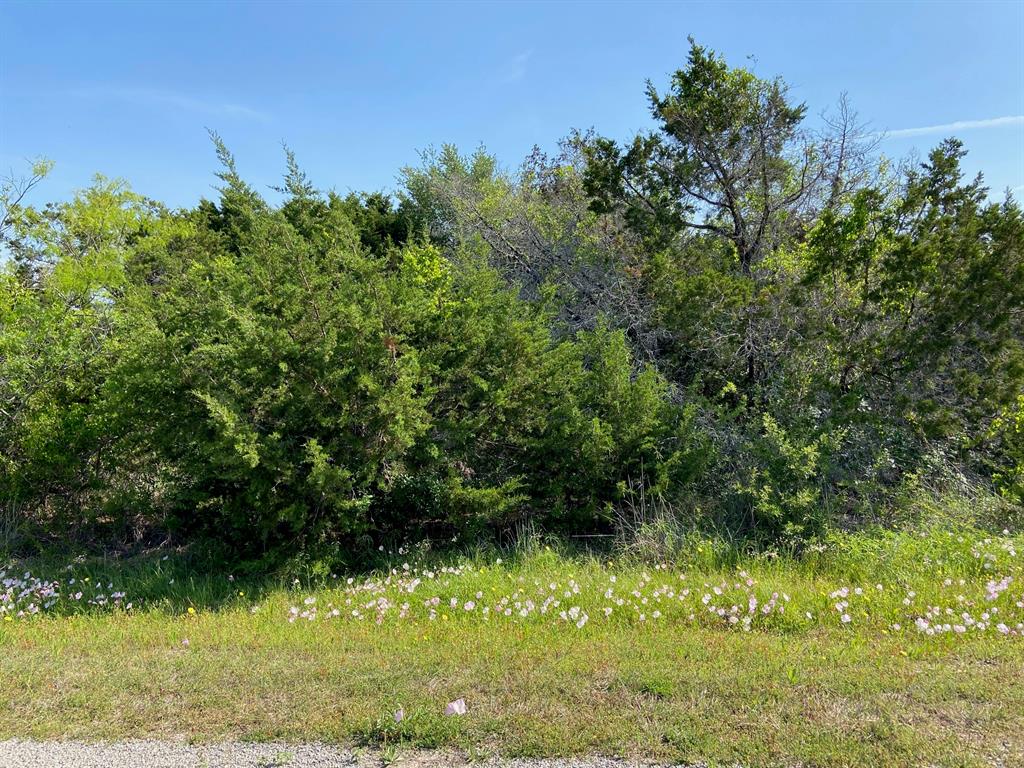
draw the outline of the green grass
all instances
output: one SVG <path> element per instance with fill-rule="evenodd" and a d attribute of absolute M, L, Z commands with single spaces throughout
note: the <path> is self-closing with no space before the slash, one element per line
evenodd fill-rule
<path fill-rule="evenodd" d="M 713 541 L 694 540 L 666 564 L 561 554 L 540 547 L 524 552 L 393 558 L 388 569 L 348 584 L 344 576 L 304 582 L 228 579 L 225 574 L 190 575 L 187 559 L 79 563 L 59 576 L 113 584 L 134 607 L 85 606 L 64 596 L 42 615 L 0 621 L 0 737 L 66 738 L 185 737 L 196 740 L 325 740 L 386 748 L 457 747 L 474 756 L 609 754 L 727 764 L 864 766 L 1024 764 L 1024 638 L 996 631 L 997 620 L 1012 629 L 1024 619 L 1022 539 L 941 528 L 921 534 L 864 534 L 835 537 L 823 550 L 798 558 L 744 555 Z M 987 629 L 927 636 L 912 625 L 931 605 L 990 615 Z M 759 599 L 749 632 L 709 613 L 702 599 L 725 606 Z M 535 602 L 527 617 L 497 615 L 504 599 Z M 462 696 L 469 706 L 466 717 L 443 717 L 445 703 Z M 850 590 L 845 625 L 830 594 L 844 587 Z M 573 606 L 590 617 L 581 628 L 557 615 Z M 1014 580 L 990 601 L 986 584 L 1004 577 Z M 553 582 L 562 605 L 539 612 Z M 379 625 L 368 602 L 383 599 L 388 606 Z M 776 592 L 785 611 L 760 612 Z M 293 606 L 298 614 L 316 608 L 316 618 L 288 621 Z M 19 578 L 28 567 L 43 574 L 44 564 L 19 564 Z M 433 620 L 424 601 L 439 597 Z M 401 705 L 407 718 L 397 725 L 392 714 Z"/>

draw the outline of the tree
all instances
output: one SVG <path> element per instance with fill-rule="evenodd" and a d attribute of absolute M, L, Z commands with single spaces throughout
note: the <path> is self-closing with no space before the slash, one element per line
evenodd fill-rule
<path fill-rule="evenodd" d="M 789 103 L 784 81 L 760 79 L 746 70 L 729 68 L 723 59 L 692 40 L 687 68 L 674 73 L 668 93 L 660 94 L 649 81 L 647 91 L 652 115 L 659 125 L 659 132 L 638 135 L 624 152 L 613 140 L 598 138 L 587 148 L 588 166 L 585 181 L 596 211 L 607 211 L 622 206 L 630 223 L 657 245 L 670 245 L 682 233 L 710 233 L 731 243 L 743 275 L 750 275 L 761 257 L 779 245 L 794 228 L 793 219 L 801 203 L 823 176 L 823 167 L 813 145 L 799 129 L 807 108 Z"/>
<path fill-rule="evenodd" d="M 127 486 L 117 483 L 115 475 L 127 480 L 135 463 L 117 451 L 118 435 L 112 431 L 105 406 L 109 369 L 121 339 L 117 303 L 126 285 L 125 264 L 157 221 L 154 207 L 121 182 L 97 177 L 93 185 L 68 202 L 39 210 L 18 204 L 7 211 L 14 261 L 0 269 L 0 470 L 0 495 L 6 507 L 40 512 L 66 533 L 80 529 Z"/>
<path fill-rule="evenodd" d="M 25 176 L 15 176 L 13 172 L 0 180 L 0 247 L 3 247 L 20 216 L 23 209 L 23 204 L 31 191 L 42 182 L 55 166 L 53 162 L 44 158 L 39 158 L 31 163 L 29 174 Z"/>
<path fill-rule="evenodd" d="M 965 183 L 959 164 L 965 153 L 959 140 L 947 140 L 929 154 L 927 162 L 886 186 L 860 188 L 846 213 L 827 210 L 807 238 L 805 286 L 812 287 L 821 314 L 809 315 L 802 335 L 810 346 L 826 353 L 817 369 L 825 378 L 818 391 L 833 391 L 837 403 L 869 403 L 880 419 L 904 423 L 927 438 L 953 437 L 960 441 L 983 432 L 976 425 L 989 423 L 1020 392 L 1024 332 L 1021 309 L 1024 305 L 1024 222 L 1016 202 L 988 203 L 981 177 Z"/>

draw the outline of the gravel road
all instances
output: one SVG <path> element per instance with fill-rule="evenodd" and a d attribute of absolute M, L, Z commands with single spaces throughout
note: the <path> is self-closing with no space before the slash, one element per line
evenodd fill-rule
<path fill-rule="evenodd" d="M 0 768 L 279 768 L 356 768 L 361 764 L 351 752 L 320 744 L 290 745 L 269 743 L 263 744 L 238 743 L 195 745 L 179 742 L 143 740 L 107 743 L 89 743 L 65 741 L 31 741 L 14 740 L 0 742 Z"/>
<path fill-rule="evenodd" d="M 0 742 L 0 768 L 379 768 L 383 765 L 378 753 L 353 751 L 322 744 L 236 743 L 193 745 L 181 742 L 147 740 L 101 743 L 9 740 Z M 608 758 L 592 757 L 583 759 L 523 760 L 476 762 L 473 768 L 636 768 L 641 764 Z M 438 752 L 413 752 L 399 758 L 394 765 L 400 768 L 467 768 L 466 760 L 454 754 Z"/>

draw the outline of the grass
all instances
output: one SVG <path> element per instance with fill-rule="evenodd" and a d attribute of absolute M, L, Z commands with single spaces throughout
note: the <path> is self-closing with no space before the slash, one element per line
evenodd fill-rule
<path fill-rule="evenodd" d="M 603 754 L 721 764 L 855 766 L 1024 764 L 1024 641 L 1015 627 L 1024 620 L 1024 571 L 1018 554 L 1024 539 L 942 527 L 919 534 L 844 534 L 800 558 L 745 555 L 714 541 L 694 539 L 667 563 L 615 560 L 534 548 L 516 553 L 397 554 L 385 569 L 368 576 L 275 582 L 190 574 L 187 559 L 150 557 L 124 564 L 83 562 L 58 570 L 60 595 L 48 609 L 0 621 L 0 737 L 109 739 L 147 736 L 215 740 L 321 740 L 383 747 L 385 754 L 414 747 L 455 747 L 472 757 Z M 470 710 L 464 717 L 444 717 L 445 703 L 461 696 Z M 973 624 L 962 633 L 941 629 L 967 612 Z M 74 601 L 72 591 L 86 579 L 102 586 Z M 124 591 L 117 603 L 88 605 L 89 596 L 108 595 Z M 27 568 L 42 572 L 47 565 L 19 563 L 19 581 Z M 741 617 L 750 615 L 750 597 L 758 601 L 746 632 Z M 401 706 L 407 717 L 397 724 L 392 714 Z M 914 625 L 924 619 L 934 635 Z"/>

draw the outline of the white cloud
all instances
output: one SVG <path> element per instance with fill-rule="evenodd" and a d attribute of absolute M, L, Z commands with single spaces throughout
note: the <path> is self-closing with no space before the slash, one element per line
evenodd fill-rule
<path fill-rule="evenodd" d="M 528 63 L 533 54 L 533 50 L 527 50 L 515 55 L 505 62 L 501 70 L 501 82 L 506 83 L 517 82 L 525 77 Z"/>
<path fill-rule="evenodd" d="M 151 107 L 169 109 L 223 117 L 232 117 L 252 120 L 265 121 L 271 119 L 268 114 L 241 104 L 202 99 L 177 92 L 150 88 L 116 87 L 102 86 L 78 89 L 73 92 L 79 98 L 99 100 L 119 101 L 142 107 Z"/>
<path fill-rule="evenodd" d="M 947 124 L 899 129 L 883 132 L 879 135 L 889 138 L 911 137 L 947 133 L 953 133 L 964 130 L 994 128 L 1018 125 L 1024 125 L 1024 115 L 1016 115 L 977 120 L 958 121 Z"/>

